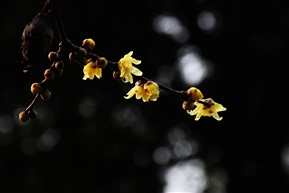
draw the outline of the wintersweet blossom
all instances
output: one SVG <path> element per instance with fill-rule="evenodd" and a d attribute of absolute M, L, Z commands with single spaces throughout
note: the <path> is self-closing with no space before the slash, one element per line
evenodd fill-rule
<path fill-rule="evenodd" d="M 194 115 L 196 115 L 195 119 L 196 121 L 200 119 L 202 115 L 203 116 L 214 116 L 212 117 L 219 121 L 223 118 L 218 115 L 218 112 L 224 111 L 227 109 L 220 104 L 213 101 L 213 99 L 209 98 L 207 99 L 202 99 L 198 101 L 197 101 L 193 104 L 196 106 L 194 110 L 187 110 L 188 113 L 193 116 Z"/>
<path fill-rule="evenodd" d="M 156 101 L 159 96 L 159 92 L 160 93 L 158 84 L 152 81 L 147 81 L 144 85 L 144 90 L 148 96 L 149 98 L 149 100 L 154 101 Z"/>
<path fill-rule="evenodd" d="M 91 81 L 94 77 L 95 75 L 99 80 L 102 76 L 102 68 L 98 68 L 96 62 L 97 61 L 91 61 L 87 63 L 88 64 L 84 66 L 83 71 L 84 75 L 83 80 L 86 80 L 88 77 Z"/>
<path fill-rule="evenodd" d="M 132 65 L 133 64 L 137 65 L 141 63 L 141 61 L 131 57 L 133 53 L 133 51 L 131 51 L 122 58 L 120 60 L 118 64 L 118 67 L 120 71 L 120 76 L 122 79 L 123 77 L 125 82 L 130 82 L 132 85 L 133 81 L 133 77 L 132 74 L 134 74 L 136 76 L 141 76 L 142 74 L 142 72 L 137 68 Z"/>
<path fill-rule="evenodd" d="M 135 94 L 136 99 L 141 99 L 141 97 L 143 101 L 146 102 L 149 100 L 149 96 L 146 93 L 144 89 L 144 85 L 139 81 L 137 82 L 136 82 L 134 87 L 126 94 L 128 95 L 123 98 L 129 99 L 133 97 Z"/>
<path fill-rule="evenodd" d="M 146 82 L 145 84 L 141 83 L 141 81 L 137 81 L 139 82 L 136 82 L 134 87 L 130 90 L 124 98 L 129 99 L 133 97 L 135 95 L 137 100 L 142 98 L 143 102 L 154 101 L 156 101 L 159 96 L 159 88 L 157 84 L 155 82 L 151 81 Z"/>

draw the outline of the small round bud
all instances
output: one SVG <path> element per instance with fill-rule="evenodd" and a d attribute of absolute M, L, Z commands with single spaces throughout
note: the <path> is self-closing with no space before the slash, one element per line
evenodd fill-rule
<path fill-rule="evenodd" d="M 120 77 L 120 72 L 118 71 L 113 71 L 113 78 L 119 81 L 121 81 L 123 78 Z"/>
<path fill-rule="evenodd" d="M 95 45 L 94 39 L 93 41 L 91 38 L 89 38 L 84 40 L 83 39 L 82 46 L 83 47 L 91 51 L 92 50 L 94 49 Z"/>
<path fill-rule="evenodd" d="M 40 95 L 41 98 L 45 101 L 49 100 L 50 99 L 52 94 L 51 93 L 48 89 L 46 89 L 42 91 Z"/>
<path fill-rule="evenodd" d="M 69 55 L 69 60 L 71 60 L 73 62 L 77 62 L 77 60 L 74 53 L 72 51 Z"/>
<path fill-rule="evenodd" d="M 188 101 L 195 101 L 203 98 L 203 95 L 200 90 L 194 87 L 190 87 L 192 88 L 189 88 L 186 92 L 188 96 Z"/>
<path fill-rule="evenodd" d="M 37 117 L 38 116 L 38 112 L 34 109 L 32 109 L 27 112 L 29 117 L 29 118 L 33 119 Z"/>
<path fill-rule="evenodd" d="M 79 56 L 84 57 L 88 54 L 87 53 L 86 49 L 82 48 L 79 48 L 78 52 Z"/>
<path fill-rule="evenodd" d="M 48 55 L 48 59 L 51 61 L 53 61 L 53 62 L 58 60 L 59 54 L 57 53 L 52 51 L 52 53 L 51 51 Z"/>
<path fill-rule="evenodd" d="M 19 113 L 19 120 L 24 123 L 25 121 L 26 123 L 29 119 L 30 118 L 27 112 L 25 111 L 21 111 L 23 112 Z"/>
<path fill-rule="evenodd" d="M 50 69 L 46 69 L 44 73 L 44 75 L 45 79 L 50 80 L 54 78 L 55 77 L 55 73 Z"/>
<path fill-rule="evenodd" d="M 102 57 L 101 57 L 97 59 L 97 66 L 98 68 L 102 68 L 102 69 L 106 67 L 108 62 L 107 62 L 106 58 Z"/>
<path fill-rule="evenodd" d="M 64 68 L 64 63 L 62 61 L 58 61 L 55 63 L 55 67 L 59 72 L 59 70 L 63 70 Z"/>
<path fill-rule="evenodd" d="M 182 108 L 185 110 L 193 110 L 195 106 L 194 103 L 195 102 L 189 101 L 184 101 L 182 105 Z"/>
<path fill-rule="evenodd" d="M 33 83 L 31 86 L 31 92 L 36 95 L 37 94 L 39 94 L 42 90 L 41 84 L 39 83 Z"/>

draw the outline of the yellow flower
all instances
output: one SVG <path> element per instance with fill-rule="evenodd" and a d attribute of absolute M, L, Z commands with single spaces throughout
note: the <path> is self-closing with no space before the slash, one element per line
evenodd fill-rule
<path fill-rule="evenodd" d="M 135 84 L 135 86 L 126 94 L 128 95 L 123 98 L 129 99 L 131 98 L 135 95 L 137 100 L 142 98 L 143 102 L 154 101 L 156 101 L 159 96 L 159 87 L 156 83 L 152 81 L 148 81 L 144 84 L 141 83 L 141 81 L 137 81 Z"/>
<path fill-rule="evenodd" d="M 191 101 L 195 101 L 203 98 L 203 96 L 202 92 L 198 89 L 194 87 L 189 88 L 187 91 L 186 90 L 188 96 L 188 100 Z"/>
<path fill-rule="evenodd" d="M 133 64 L 137 65 L 141 63 L 141 61 L 139 60 L 137 60 L 131 57 L 133 53 L 133 51 L 131 51 L 122 58 L 120 60 L 118 64 L 119 69 L 121 73 L 120 76 L 122 78 L 124 78 L 124 81 L 127 82 L 133 83 L 133 78 L 132 74 L 134 74 L 136 76 L 141 76 L 142 74 L 142 72 L 137 68 L 132 65 Z"/>
<path fill-rule="evenodd" d="M 210 98 L 206 99 L 202 99 L 198 101 L 197 101 L 193 104 L 197 106 L 196 107 L 194 110 L 187 110 L 187 112 L 191 115 L 196 115 L 195 119 L 196 121 L 200 119 L 202 115 L 203 116 L 214 116 L 212 117 L 219 121 L 223 118 L 218 115 L 218 112 L 224 111 L 227 109 L 221 105 L 213 101 L 214 100 Z"/>
<path fill-rule="evenodd" d="M 86 80 L 88 77 L 91 81 L 94 77 L 95 75 L 99 80 L 102 76 L 102 68 L 98 68 L 96 62 L 92 61 L 91 61 L 87 63 L 88 64 L 84 66 L 83 71 L 84 75 L 83 80 Z"/>
<path fill-rule="evenodd" d="M 149 100 L 154 101 L 156 101 L 159 96 L 159 92 L 160 93 L 158 84 L 152 81 L 147 81 L 144 85 L 144 90 L 148 96 L 149 98 Z"/>
<path fill-rule="evenodd" d="M 134 87 L 126 94 L 128 95 L 123 98 L 128 99 L 129 99 L 133 97 L 135 94 L 136 98 L 137 99 L 143 98 L 141 99 L 145 102 L 147 102 L 149 100 L 149 96 L 146 93 L 144 89 L 144 85 L 139 81 L 137 82 L 136 82 Z"/>

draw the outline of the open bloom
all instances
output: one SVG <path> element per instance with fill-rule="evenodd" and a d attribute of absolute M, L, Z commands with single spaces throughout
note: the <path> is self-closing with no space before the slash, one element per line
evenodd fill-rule
<path fill-rule="evenodd" d="M 149 100 L 154 101 L 156 101 L 159 96 L 159 92 L 160 93 L 158 84 L 152 81 L 147 81 L 144 85 L 144 90 L 148 96 L 149 98 Z"/>
<path fill-rule="evenodd" d="M 156 101 L 159 96 L 159 89 L 158 85 L 154 82 L 153 81 L 149 81 L 144 84 L 143 84 L 140 81 L 136 82 L 134 87 L 130 90 L 124 98 L 129 99 L 133 97 L 135 95 L 137 100 L 142 98 L 143 102 L 147 102 L 151 100 L 152 101 Z"/>
<path fill-rule="evenodd" d="M 99 80 L 102 76 L 102 68 L 98 68 L 95 60 L 95 62 L 93 61 L 91 61 L 87 63 L 88 64 L 84 66 L 83 71 L 84 75 L 83 80 L 86 80 L 88 77 L 91 81 L 94 77 L 95 75 Z"/>
<path fill-rule="evenodd" d="M 120 76 L 122 79 L 123 77 L 125 82 L 130 82 L 132 85 L 133 81 L 133 77 L 132 74 L 134 74 L 136 76 L 141 76 L 142 74 L 142 72 L 137 68 L 132 65 L 133 64 L 137 65 L 141 63 L 141 61 L 131 57 L 133 53 L 133 51 L 131 51 L 122 58 L 120 60 L 118 64 L 118 67 L 120 71 Z"/>
<path fill-rule="evenodd" d="M 203 116 L 214 116 L 212 117 L 219 121 L 223 118 L 218 115 L 218 112 L 224 111 L 227 109 L 221 105 L 213 101 L 213 99 L 209 98 L 207 99 L 202 99 L 198 101 L 197 101 L 193 104 L 197 107 L 193 110 L 188 110 L 187 112 L 191 115 L 196 115 L 195 119 L 196 121 L 200 119 L 202 115 Z"/>

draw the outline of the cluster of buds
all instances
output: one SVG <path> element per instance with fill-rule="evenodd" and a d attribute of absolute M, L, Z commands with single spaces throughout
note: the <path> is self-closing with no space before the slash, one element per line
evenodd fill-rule
<path fill-rule="evenodd" d="M 73 63 L 77 63 L 81 66 L 84 66 L 89 62 L 87 56 L 88 52 L 94 51 L 93 50 L 95 46 L 95 43 L 93 39 L 89 38 L 83 40 L 81 47 L 74 47 L 73 51 L 70 52 L 69 57 L 70 61 L 75 62 Z"/>
<path fill-rule="evenodd" d="M 27 110 L 21 112 L 19 115 L 19 120 L 22 122 L 26 122 L 30 119 L 33 119 L 37 117 L 38 116 L 38 112 L 34 109 L 29 109 L 30 108 L 26 109 Z"/>

